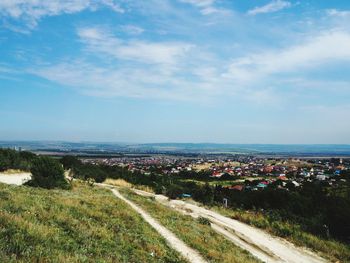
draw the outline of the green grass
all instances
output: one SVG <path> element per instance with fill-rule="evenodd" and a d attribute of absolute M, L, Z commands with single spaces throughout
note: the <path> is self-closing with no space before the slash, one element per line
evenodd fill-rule
<path fill-rule="evenodd" d="M 78 183 L 71 191 L 57 190 L 47 190 L 36 188 L 11 186 L 0 184 L 0 262 L 185 262 L 177 252 L 168 247 L 164 239 L 139 216 L 136 212 L 132 211 L 128 205 L 114 197 L 110 191 L 95 187 L 91 187 Z"/>
<path fill-rule="evenodd" d="M 333 262 L 350 262 L 350 246 L 335 240 L 327 240 L 317 236 L 313 235 L 302 230 L 301 226 L 287 221 L 277 220 L 259 212 L 248 211 L 240 209 L 225 209 L 221 207 L 214 207 L 213 209 L 224 215 L 268 231 L 271 234 L 285 238 L 298 246 L 307 247 L 321 255 L 323 257 Z"/>
<path fill-rule="evenodd" d="M 133 201 L 159 221 L 164 226 L 174 233 L 187 244 L 198 251 L 204 257 L 210 262 L 220 262 L 241 263 L 260 262 L 249 254 L 249 253 L 238 247 L 213 230 L 207 224 L 195 219 L 190 216 L 184 215 L 156 202 L 151 198 L 139 196 L 127 189 L 122 189 L 121 193 L 131 200 Z"/>

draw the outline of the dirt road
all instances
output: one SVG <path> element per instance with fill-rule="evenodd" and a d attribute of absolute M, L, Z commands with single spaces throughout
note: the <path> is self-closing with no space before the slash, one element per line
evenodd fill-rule
<path fill-rule="evenodd" d="M 194 217 L 204 217 L 210 220 L 212 224 L 211 225 L 214 230 L 223 235 L 228 239 L 237 245 L 248 251 L 259 259 L 265 262 L 279 262 L 302 263 L 315 263 L 328 262 L 314 253 L 304 248 L 297 247 L 291 243 L 283 239 L 273 236 L 262 230 L 253 227 L 238 221 L 221 215 L 217 213 L 194 204 L 179 200 L 169 200 L 166 196 L 160 195 L 154 195 L 140 190 L 132 189 L 138 194 L 146 196 L 154 196 L 157 201 L 167 206 Z"/>
<path fill-rule="evenodd" d="M 143 219 L 153 227 L 158 233 L 164 237 L 170 246 L 181 254 L 187 260 L 192 263 L 202 263 L 206 262 L 200 255 L 198 252 L 187 246 L 184 242 L 179 239 L 171 232 L 160 224 L 153 218 L 147 213 L 135 204 L 120 194 L 117 190 L 112 188 L 111 190 L 115 196 L 119 198 L 125 202 L 132 207 L 135 211 L 139 213 Z"/>

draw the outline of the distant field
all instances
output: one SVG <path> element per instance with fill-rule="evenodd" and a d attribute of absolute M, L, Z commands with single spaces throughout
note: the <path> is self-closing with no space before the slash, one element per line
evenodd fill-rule
<path fill-rule="evenodd" d="M 24 187 L 17 187 L 0 184 L 0 262 L 185 262 L 175 251 L 171 249 L 157 233 L 123 202 L 117 199 L 108 191 L 95 187 L 93 188 L 77 183 L 72 191 L 52 190 L 47 190 Z"/>
<path fill-rule="evenodd" d="M 205 143 L 160 143 L 140 144 L 96 143 L 92 142 L 88 143 L 82 143 L 51 141 L 0 141 L 0 147 L 6 148 L 21 147 L 25 149 L 39 153 L 56 155 L 73 154 L 88 156 L 104 157 L 111 156 L 143 155 L 154 154 L 176 154 L 174 155 L 201 153 L 212 154 L 220 154 L 225 155 L 230 154 L 251 154 L 263 156 L 291 156 L 306 157 L 317 156 L 330 157 L 335 156 L 350 157 L 350 145 L 332 144 L 290 144 L 286 145 L 280 144 L 227 144 Z"/>
<path fill-rule="evenodd" d="M 193 166 L 193 169 L 196 171 L 200 171 L 207 170 L 212 166 L 219 166 L 224 164 L 222 163 L 217 162 L 213 163 L 207 163 L 197 164 Z M 226 162 L 225 165 L 230 165 L 234 167 L 240 166 L 240 163 L 238 162 Z"/>

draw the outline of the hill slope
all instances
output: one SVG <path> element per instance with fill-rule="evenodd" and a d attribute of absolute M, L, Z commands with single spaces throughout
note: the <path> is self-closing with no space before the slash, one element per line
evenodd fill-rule
<path fill-rule="evenodd" d="M 0 184 L 0 262 L 31 262 L 35 261 L 50 262 L 178 262 L 185 262 L 175 251 L 168 247 L 165 241 L 157 233 L 123 202 L 113 197 L 110 191 L 97 188 L 92 188 L 78 183 L 72 191 L 47 190 L 24 187 L 17 187 Z"/>

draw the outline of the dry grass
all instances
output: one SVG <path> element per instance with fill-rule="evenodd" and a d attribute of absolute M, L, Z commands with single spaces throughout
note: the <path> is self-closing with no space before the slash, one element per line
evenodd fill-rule
<path fill-rule="evenodd" d="M 150 193 L 154 193 L 154 191 L 151 187 L 143 185 L 134 185 L 122 179 L 112 179 L 108 178 L 103 182 L 106 184 L 112 185 L 115 186 L 129 188 L 133 188 L 145 191 Z"/>
<path fill-rule="evenodd" d="M 18 169 L 9 169 L 1 173 L 8 175 L 14 174 L 29 173 Z"/>
<path fill-rule="evenodd" d="M 197 164 L 193 166 L 193 169 L 196 171 L 200 171 L 207 170 L 213 165 L 210 163 L 204 163 L 202 164 Z"/>
<path fill-rule="evenodd" d="M 57 190 L 48 190 L 25 187 L 17 187 L 0 184 L 0 262 L 185 262 L 175 251 L 168 247 L 164 239 L 155 232 L 137 213 L 133 211 L 124 203 L 114 197 L 110 191 L 85 185 L 80 183 L 76 183 L 72 191 Z"/>
<path fill-rule="evenodd" d="M 109 178 L 104 181 L 105 184 L 114 185 L 112 186 L 126 187 L 131 188 L 133 185 L 130 183 L 122 179 L 111 179 Z"/>

